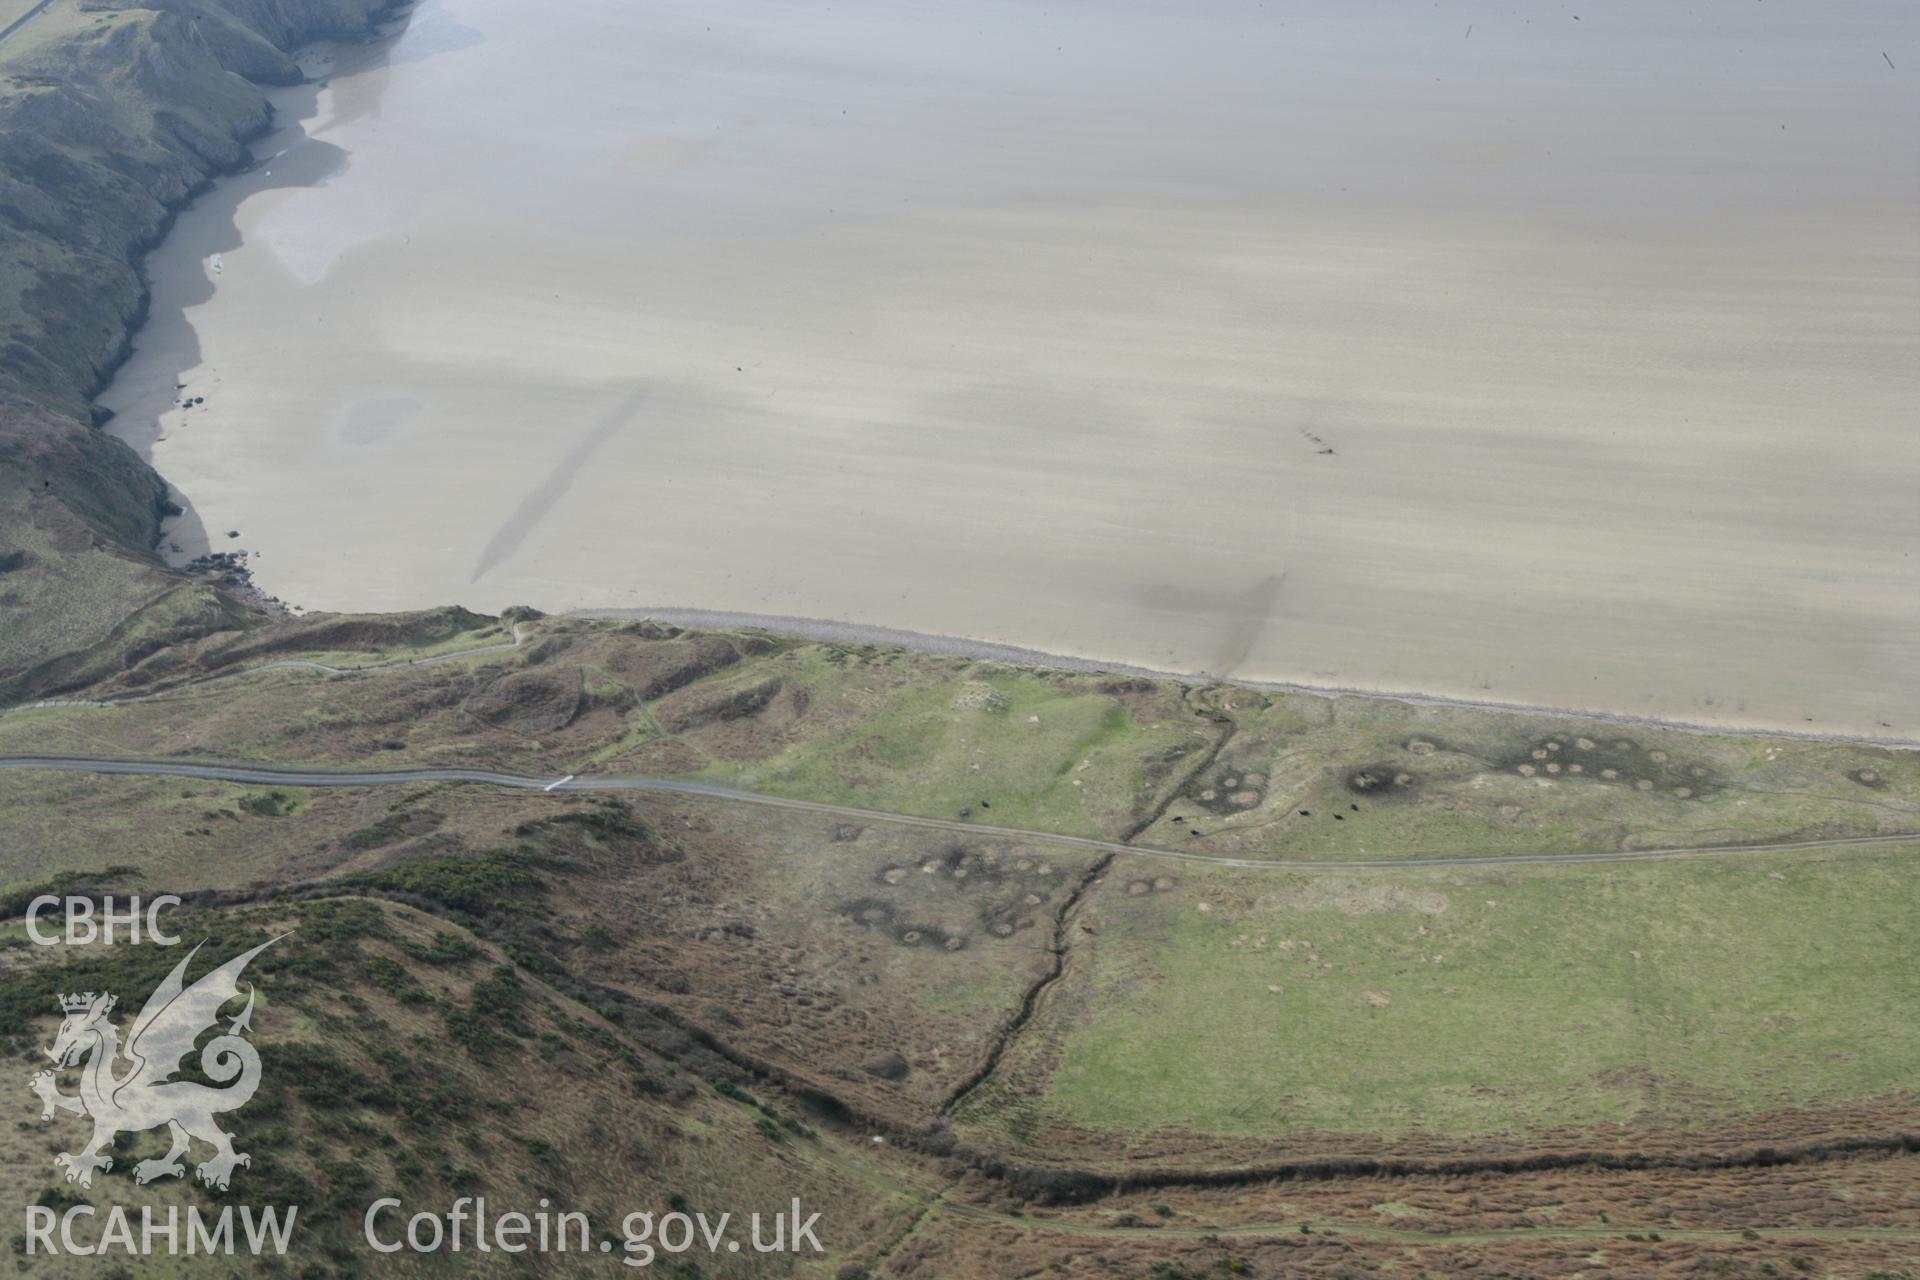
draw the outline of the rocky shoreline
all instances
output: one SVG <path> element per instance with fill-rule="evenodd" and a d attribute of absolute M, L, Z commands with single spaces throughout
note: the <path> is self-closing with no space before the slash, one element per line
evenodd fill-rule
<path fill-rule="evenodd" d="M 92 402 L 124 363 L 151 304 L 144 259 L 165 237 L 179 213 L 220 178 L 252 166 L 251 142 L 276 127 L 264 87 L 299 82 L 295 51 L 320 40 L 371 40 L 382 25 L 406 15 L 409 0 L 194 0 L 162 10 L 95 4 L 78 14 L 53 6 L 0 49 L 0 223 L 9 233 L 0 237 L 0 552 L 13 566 L 0 593 L 0 627 L 16 641 L 0 648 L 0 687 L 66 683 L 109 658 L 116 636 L 149 629 L 143 617 L 171 597 L 210 590 L 208 578 L 170 572 L 155 553 L 162 519 L 177 511 L 165 481 L 131 447 L 100 429 L 107 417 Z M 181 640 L 210 625 L 232 625 L 229 608 L 180 605 L 158 626 L 162 634 Z"/>

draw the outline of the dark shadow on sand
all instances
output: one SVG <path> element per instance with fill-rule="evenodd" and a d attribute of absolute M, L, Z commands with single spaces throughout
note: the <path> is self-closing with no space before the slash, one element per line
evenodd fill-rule
<path fill-rule="evenodd" d="M 517 552 L 527 537 L 554 509 L 569 489 L 574 478 L 599 450 L 633 418 L 648 393 L 643 389 L 632 392 L 568 450 L 539 485 L 525 495 L 484 546 L 468 581 L 475 582 Z"/>

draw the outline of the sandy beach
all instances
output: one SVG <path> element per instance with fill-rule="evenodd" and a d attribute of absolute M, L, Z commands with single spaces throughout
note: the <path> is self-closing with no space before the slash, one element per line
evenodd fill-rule
<path fill-rule="evenodd" d="M 386 46 L 315 53 L 257 167 L 202 197 L 152 259 L 153 318 L 103 403 L 191 507 L 167 532 L 178 559 L 245 547 L 262 588 L 312 610 L 529 604 L 551 611 L 664 605 L 889 628 L 1161 670 L 1795 731 L 1920 738 L 1920 252 L 1920 174 L 1894 157 L 1920 124 L 1915 19 L 1893 5 L 1842 4 L 1813 33 L 1749 3 L 1494 15 L 1471 6 L 1160 10 L 1121 2 L 799 11 L 775 4 L 633 6 L 578 0 L 531 13 L 500 0 L 433 0 Z"/>

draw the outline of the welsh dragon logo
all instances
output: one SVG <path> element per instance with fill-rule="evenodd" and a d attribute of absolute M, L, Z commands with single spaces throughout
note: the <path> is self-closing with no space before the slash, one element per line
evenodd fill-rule
<path fill-rule="evenodd" d="M 53 1158 L 70 1183 L 90 1187 L 94 1170 L 109 1171 L 113 1160 L 102 1152 L 118 1134 L 168 1126 L 173 1145 L 163 1158 L 139 1161 L 133 1172 L 137 1184 L 186 1173 L 182 1159 L 194 1138 L 214 1147 L 214 1155 L 195 1169 L 201 1182 L 225 1190 L 235 1167 L 250 1164 L 250 1156 L 234 1151 L 231 1135 L 219 1128 L 213 1117 L 240 1108 L 254 1096 L 262 1073 L 258 1051 L 243 1035 L 249 1030 L 254 1001 L 250 983 L 245 1008 L 200 1050 L 199 1065 L 206 1077 L 226 1087 L 172 1079 L 202 1033 L 217 1024 L 222 1006 L 239 995 L 238 978 L 248 963 L 277 938 L 268 940 L 185 986 L 184 974 L 198 946 L 158 985 L 131 1026 L 124 1049 L 109 1016 L 117 1000 L 112 994 L 90 992 L 59 997 L 64 1020 L 48 1055 L 60 1069 L 83 1064 L 78 1095 L 59 1093 L 53 1071 L 43 1070 L 30 1077 L 30 1088 L 43 1102 L 42 1122 L 51 1121 L 58 1110 L 81 1114 L 93 1120 L 93 1134 L 80 1153 L 64 1152 Z M 123 1057 L 132 1067 L 118 1076 L 113 1064 Z"/>

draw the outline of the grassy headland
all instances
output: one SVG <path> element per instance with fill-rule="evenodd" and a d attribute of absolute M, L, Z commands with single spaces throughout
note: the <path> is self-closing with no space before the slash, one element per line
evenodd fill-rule
<path fill-rule="evenodd" d="M 139 260 L 164 233 L 177 209 L 217 175 L 248 163 L 247 140 L 268 128 L 271 114 L 258 85 L 298 79 L 290 52 L 315 37 L 359 35 L 388 7 L 384 0 L 187 0 L 162 6 L 61 1 L 32 18 L 0 45 L 0 338 L 0 700 L 99 678 L 132 653 L 250 620 L 203 582 L 165 571 L 150 550 L 168 499 L 166 485 L 127 446 L 97 429 L 89 403 L 123 358 L 147 305 Z"/>
<path fill-rule="evenodd" d="M 0 754 L 125 755 L 329 766 L 490 766 L 538 776 L 638 773 L 880 813 L 781 810 L 708 797 L 521 792 L 439 783 L 313 788 L 0 771 L 0 880 L 14 916 L 34 892 L 182 894 L 181 929 L 222 951 L 297 926 L 261 968 L 270 1091 L 243 1116 L 249 1196 L 308 1204 L 315 1246 L 288 1274 L 358 1274 L 357 1212 L 372 1196 L 554 1198 L 610 1224 L 631 1209 L 749 1211 L 795 1193 L 826 1214 L 827 1257 L 792 1261 L 791 1275 L 1899 1275 L 1919 1237 L 1912 1144 L 1919 993 L 1902 963 L 1916 880 L 1901 843 L 1572 867 L 1554 857 L 1871 840 L 1920 831 L 1920 760 L 1880 748 L 1058 671 L 749 632 L 431 610 L 377 618 L 270 619 L 208 580 L 167 571 L 149 551 L 166 486 L 88 413 L 145 306 L 137 260 L 196 189 L 237 164 L 268 119 L 258 85 L 291 80 L 297 43 L 366 30 L 374 0 L 172 0 L 160 7 L 60 0 L 0 47 L 0 706 L 52 695 L 108 703 L 0 713 Z M 13 925 L 0 934 L 0 1038 L 23 1071 L 52 1035 L 54 990 L 112 989 L 136 1001 L 173 957 L 128 949 L 32 948 Z M 21 1090 L 1 1158 L 21 1203 L 132 1202 L 121 1172 L 82 1192 L 52 1181 L 48 1156 L 64 1144 Z M 146 1201 L 214 1203 L 204 1188 L 174 1183 Z M 699 1274 L 748 1274 L 747 1262 L 720 1257 Z"/>

